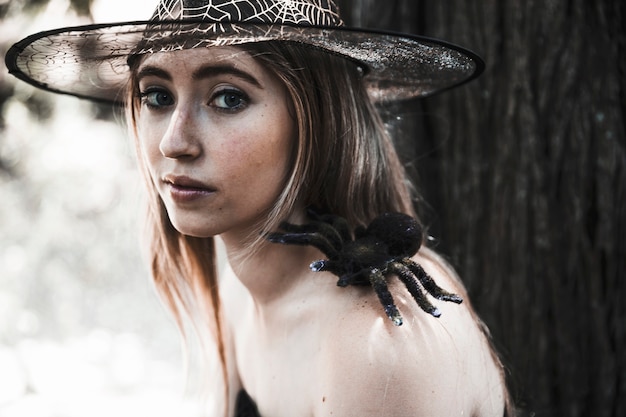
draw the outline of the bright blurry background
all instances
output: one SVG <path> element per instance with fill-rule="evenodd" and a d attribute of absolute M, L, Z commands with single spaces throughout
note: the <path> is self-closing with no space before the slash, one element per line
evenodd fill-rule
<path fill-rule="evenodd" d="M 194 413 L 189 402 L 184 400 L 184 379 L 178 334 L 173 323 L 157 299 L 140 253 L 141 188 L 130 142 L 122 125 L 108 109 L 95 106 L 86 101 L 42 92 L 14 79 L 3 66 L 0 75 L 1 112 L 0 125 L 0 417 L 188 416 Z M 150 18 L 156 0 L 0 0 L 0 45 L 3 57 L 11 43 L 37 31 L 70 25 Z M 81 4 L 87 7 L 80 16 Z"/>

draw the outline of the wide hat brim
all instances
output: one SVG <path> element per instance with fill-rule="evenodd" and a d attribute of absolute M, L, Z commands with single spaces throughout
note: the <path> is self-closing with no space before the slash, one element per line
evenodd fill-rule
<path fill-rule="evenodd" d="M 388 102 L 428 96 L 460 85 L 477 77 L 484 69 L 484 62 L 471 51 L 450 43 L 426 37 L 382 31 L 339 27 L 231 22 L 208 22 L 204 20 L 187 20 L 157 21 L 152 20 L 107 24 L 97 24 L 69 27 L 37 33 L 18 42 L 9 49 L 5 61 L 11 74 L 41 89 L 97 101 L 123 104 L 130 72 L 128 57 L 149 53 L 165 52 L 202 47 L 239 45 L 252 42 L 279 41 L 294 42 L 322 49 L 354 61 L 364 70 L 364 81 L 373 100 L 377 102 Z"/>

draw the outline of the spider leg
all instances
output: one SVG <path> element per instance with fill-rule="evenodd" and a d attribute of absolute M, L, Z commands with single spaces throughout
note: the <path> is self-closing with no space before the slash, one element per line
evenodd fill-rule
<path fill-rule="evenodd" d="M 407 266 L 400 262 L 393 262 L 388 267 L 388 271 L 396 274 L 400 280 L 404 283 L 408 290 L 422 310 L 430 314 L 435 317 L 440 317 L 441 313 L 439 309 L 432 304 L 426 297 L 415 276 L 411 270 Z"/>
<path fill-rule="evenodd" d="M 360 239 L 366 236 L 367 232 L 367 230 L 365 227 L 361 226 L 357 226 L 354 231 L 355 239 Z"/>
<path fill-rule="evenodd" d="M 312 271 L 316 272 L 327 271 L 337 275 L 341 274 L 341 266 L 338 262 L 331 260 L 318 260 L 311 263 L 309 267 Z"/>
<path fill-rule="evenodd" d="M 294 233 L 270 232 L 265 235 L 265 237 L 269 242 L 275 243 L 301 245 L 303 246 L 310 245 L 315 247 L 329 257 L 333 257 L 337 253 L 337 249 L 333 245 L 326 237 L 318 233 Z"/>
<path fill-rule="evenodd" d="M 343 287 L 347 287 L 349 285 L 366 285 L 371 284 L 371 280 L 367 277 L 363 270 L 357 272 L 351 273 L 345 273 L 339 277 L 339 279 L 337 282 L 337 286 Z M 369 270 L 366 271 L 369 272 Z"/>
<path fill-rule="evenodd" d="M 345 218 L 331 214 L 327 214 L 321 215 L 309 210 L 309 216 L 315 220 L 314 224 L 317 229 L 317 231 L 325 235 L 334 242 L 337 248 L 343 247 L 343 243 L 352 239 L 352 235 L 350 232 L 350 227 Z"/>
<path fill-rule="evenodd" d="M 315 216 L 313 221 L 309 223 L 300 225 L 284 222 L 280 223 L 280 228 L 284 231 L 290 233 L 299 233 L 318 234 L 324 237 L 334 249 L 333 254 L 337 252 L 343 247 L 344 239 L 340 231 L 335 229 L 334 227 L 319 216 Z M 323 253 L 330 255 L 327 251 Z M 348 234 L 348 240 L 351 238 Z"/>
<path fill-rule="evenodd" d="M 369 280 L 379 299 L 384 309 L 386 314 L 397 327 L 403 324 L 403 320 L 395 304 L 392 296 L 389 290 L 383 273 L 378 268 L 372 268 L 371 272 L 368 275 Z"/>
<path fill-rule="evenodd" d="M 283 231 L 291 233 L 314 233 L 318 231 L 316 227 L 316 223 L 299 224 L 295 224 L 284 221 L 282 221 L 279 226 Z"/>
<path fill-rule="evenodd" d="M 320 223 L 320 228 L 323 224 L 327 226 L 323 229 L 330 228 L 331 231 L 332 229 L 332 233 L 338 235 L 338 236 L 340 242 L 347 241 L 351 240 L 352 238 L 347 220 L 343 217 L 331 214 L 327 214 L 321 215 L 310 209 L 308 211 L 308 215 L 313 219 Z"/>
<path fill-rule="evenodd" d="M 459 304 L 464 300 L 456 294 L 447 291 L 438 286 L 429 274 L 418 264 L 409 258 L 403 258 L 400 262 L 411 270 L 423 286 L 426 291 L 434 297 L 440 300 L 453 302 Z"/>

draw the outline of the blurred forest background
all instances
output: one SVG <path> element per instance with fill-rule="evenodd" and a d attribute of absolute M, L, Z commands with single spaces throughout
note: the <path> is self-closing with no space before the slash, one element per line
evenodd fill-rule
<path fill-rule="evenodd" d="M 95 105 L 86 101 L 41 92 L 13 78 L 2 64 L 0 75 L 0 417 L 181 416 L 196 415 L 193 407 L 184 395 L 185 382 L 178 331 L 156 298 L 140 253 L 141 187 L 135 167 L 132 146 L 116 113 L 109 107 Z M 0 0 L 0 49 L 3 57 L 11 44 L 36 31 L 85 23 L 149 18 L 157 1 L 130 2 L 122 0 Z"/>
<path fill-rule="evenodd" d="M 439 37 L 467 47 L 485 58 L 487 69 L 479 80 L 444 94 L 388 107 L 391 128 L 402 133 L 401 150 L 429 205 L 423 213 L 438 248 L 457 267 L 509 370 L 509 385 L 523 417 L 622 417 L 626 415 L 626 161 L 626 8 L 620 0 L 471 1 L 381 0 L 337 0 L 347 24 Z M 139 188 L 131 151 L 124 132 L 112 109 L 71 98 L 51 95 L 17 82 L 4 71 L 0 74 L 0 390 L 0 416 L 181 415 L 174 398 L 179 386 L 177 334 L 153 294 L 138 251 Z M 88 0 L 0 0 L 0 48 L 4 55 L 10 44 L 33 32 L 69 24 L 148 18 L 156 1 L 140 2 L 136 15 L 129 15 L 131 2 Z"/>

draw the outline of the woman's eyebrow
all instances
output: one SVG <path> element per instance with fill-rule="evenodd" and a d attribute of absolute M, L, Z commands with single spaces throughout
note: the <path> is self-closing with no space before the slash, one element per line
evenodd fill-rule
<path fill-rule="evenodd" d="M 146 65 L 138 71 L 136 78 L 138 82 L 143 78 L 151 76 L 161 78 L 171 82 L 172 78 L 171 75 L 165 70 L 156 66 Z"/>
<path fill-rule="evenodd" d="M 210 78 L 216 76 L 225 74 L 232 75 L 241 79 L 262 89 L 262 87 L 258 80 L 253 76 L 247 72 L 234 67 L 230 65 L 206 65 L 202 66 L 193 72 L 192 77 L 197 80 L 206 78 Z"/>
<path fill-rule="evenodd" d="M 225 74 L 234 76 L 244 80 L 262 89 L 260 82 L 253 76 L 247 72 L 230 65 L 204 65 L 193 72 L 192 77 L 195 80 L 199 80 Z M 172 81 L 173 78 L 169 72 L 157 66 L 150 65 L 146 65 L 139 70 L 136 77 L 137 81 L 149 76 L 161 78 L 168 81 Z"/>

